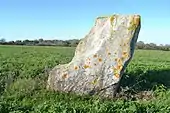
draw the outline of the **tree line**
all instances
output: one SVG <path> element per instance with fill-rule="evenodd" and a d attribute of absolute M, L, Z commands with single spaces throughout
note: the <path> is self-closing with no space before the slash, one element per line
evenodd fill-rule
<path fill-rule="evenodd" d="M 46 40 L 42 39 L 34 40 L 22 40 L 24 41 L 20 40 L 12 41 L 7 41 L 4 39 L 0 39 L 0 44 L 3 45 L 20 45 L 35 46 L 59 46 L 72 47 L 76 47 L 78 44 L 80 40 L 76 39 L 66 40 Z M 166 45 L 161 44 L 159 45 L 152 43 L 145 43 L 142 41 L 138 41 L 136 44 L 136 49 L 154 50 L 159 50 L 170 51 L 170 44 L 164 44 Z"/>
<path fill-rule="evenodd" d="M 6 42 L 8 41 L 5 41 L 5 39 L 1 39 L 0 42 L 1 45 L 20 45 L 35 46 L 61 46 L 76 47 L 78 45 L 79 41 L 78 39 L 64 40 L 45 40 L 41 39 L 35 40 L 28 40 L 28 39 L 21 41 L 23 40 L 10 41 Z"/>
<path fill-rule="evenodd" d="M 157 50 L 170 51 L 170 44 L 166 44 L 164 45 L 162 44 L 158 45 L 154 43 L 145 43 L 142 41 L 138 41 L 136 44 L 136 49 L 140 49 L 151 50 Z"/>

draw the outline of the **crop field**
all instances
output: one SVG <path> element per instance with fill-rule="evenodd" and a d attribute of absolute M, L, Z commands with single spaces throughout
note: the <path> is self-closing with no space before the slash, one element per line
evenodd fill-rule
<path fill-rule="evenodd" d="M 58 92 L 46 91 L 46 84 L 49 71 L 56 65 L 70 62 L 74 54 L 75 48 L 67 47 L 27 46 L 0 46 L 0 113 L 66 113 L 158 113 L 170 113 L 170 51 L 144 50 L 135 50 L 134 56 L 132 60 L 126 69 L 121 82 L 121 86 L 120 91 L 114 99 L 106 99 L 95 96 L 91 97 L 87 95 L 82 96 L 76 95 L 72 93 L 68 94 Z"/>

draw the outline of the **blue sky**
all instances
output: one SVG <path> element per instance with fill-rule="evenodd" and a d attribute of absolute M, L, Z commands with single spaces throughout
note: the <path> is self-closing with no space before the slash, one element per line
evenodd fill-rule
<path fill-rule="evenodd" d="M 7 41 L 12 40 L 37 39 L 41 37 L 45 39 L 63 39 L 63 40 L 67 39 L 78 38 L 78 39 L 83 38 L 89 31 L 94 24 L 96 17 L 106 15 L 111 15 L 116 13 L 121 14 L 140 14 L 142 18 L 142 23 L 141 30 L 139 36 L 138 41 L 141 40 L 148 43 L 153 42 L 159 44 L 170 44 L 170 0 L 0 0 L 0 38 L 4 37 Z"/>

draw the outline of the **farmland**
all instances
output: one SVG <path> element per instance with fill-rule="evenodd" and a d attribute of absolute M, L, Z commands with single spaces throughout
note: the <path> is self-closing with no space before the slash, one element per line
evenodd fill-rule
<path fill-rule="evenodd" d="M 82 112 L 101 113 L 112 113 L 119 112 L 123 113 L 130 112 L 130 113 L 135 112 L 143 113 L 147 112 L 156 112 L 169 113 L 170 111 L 170 56 L 170 51 L 144 50 L 135 50 L 134 56 L 132 60 L 126 69 L 121 82 L 121 89 L 117 98 L 111 99 L 103 99 L 96 96 L 90 97 L 86 95 L 80 96 L 73 94 L 68 94 L 56 92 L 48 91 L 45 88 L 49 70 L 53 68 L 55 65 L 62 64 L 70 62 L 74 54 L 75 48 L 67 47 L 59 47 L 37 46 L 0 46 L 0 109 L 0 113 L 7 113 L 11 112 L 24 113 L 28 112 L 35 113 L 61 113 L 78 113 Z"/>

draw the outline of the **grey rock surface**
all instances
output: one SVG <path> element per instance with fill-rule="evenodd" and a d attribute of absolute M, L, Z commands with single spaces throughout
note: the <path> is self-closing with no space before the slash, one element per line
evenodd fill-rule
<path fill-rule="evenodd" d="M 112 96 L 116 91 L 116 87 L 119 82 L 126 67 L 129 63 L 134 53 L 135 45 L 137 40 L 141 25 L 141 17 L 138 15 L 114 15 L 106 17 L 97 17 L 95 24 L 92 28 L 90 32 L 80 41 L 76 49 L 75 54 L 71 62 L 67 63 L 69 64 L 58 65 L 52 69 L 49 75 L 48 80 L 47 88 L 57 91 L 70 92 L 74 92 L 78 94 L 95 94 L 100 95 L 105 97 Z"/>

